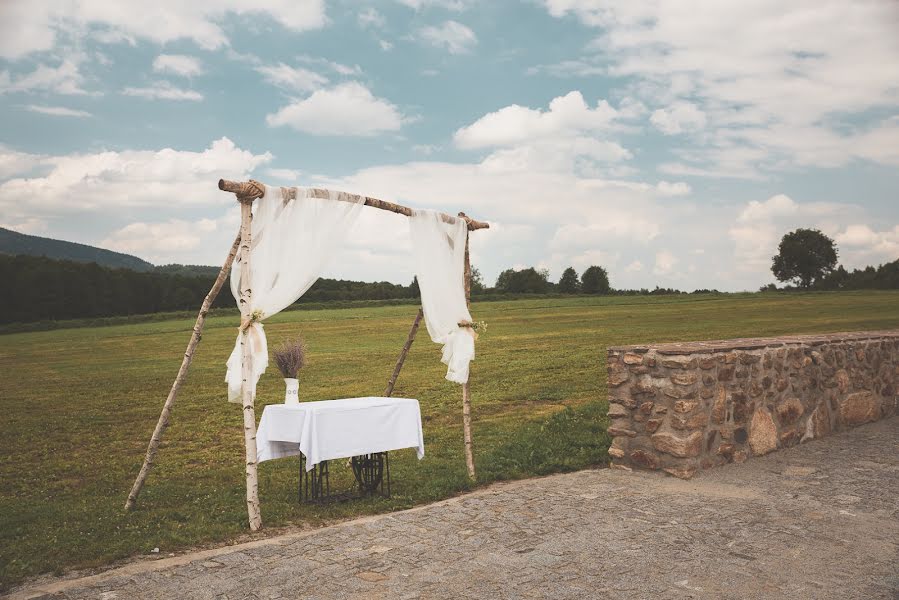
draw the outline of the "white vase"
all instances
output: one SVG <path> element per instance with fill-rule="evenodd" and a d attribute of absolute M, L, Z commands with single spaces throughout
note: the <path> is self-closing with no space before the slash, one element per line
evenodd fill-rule
<path fill-rule="evenodd" d="M 298 379 L 294 378 L 285 378 L 284 380 L 286 388 L 285 395 L 285 405 L 295 405 L 299 404 L 298 393 Z"/>

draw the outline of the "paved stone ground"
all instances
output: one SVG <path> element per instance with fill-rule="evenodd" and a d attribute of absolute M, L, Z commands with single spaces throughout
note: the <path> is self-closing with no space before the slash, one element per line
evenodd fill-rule
<path fill-rule="evenodd" d="M 742 598 L 899 598 L 899 418 L 893 418 L 774 454 L 700 474 L 690 482 L 652 473 L 594 470 L 506 484 L 431 506 L 185 556 L 134 564 L 86 579 L 49 582 L 16 595 L 49 599 L 194 598 L 198 599 L 293 598 L 377 599 L 474 598 Z"/>

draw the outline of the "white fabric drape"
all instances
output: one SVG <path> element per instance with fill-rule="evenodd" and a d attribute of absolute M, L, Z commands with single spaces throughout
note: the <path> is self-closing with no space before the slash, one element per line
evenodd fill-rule
<path fill-rule="evenodd" d="M 296 199 L 285 199 L 280 188 L 265 186 L 265 196 L 256 200 L 252 223 L 252 246 L 250 251 L 252 310 L 262 318 L 251 324 L 249 332 L 253 371 L 251 383 L 254 396 L 257 381 L 268 365 L 267 346 L 263 325 L 257 321 L 276 314 L 294 302 L 306 292 L 320 276 L 322 270 L 338 251 L 359 214 L 364 203 L 364 199 L 331 192 L 328 199 L 310 197 L 306 188 L 296 188 Z M 228 362 L 227 380 L 229 401 L 240 401 L 241 385 L 241 363 L 240 332 Z M 230 281 L 232 293 L 239 306 L 241 270 L 238 259 L 232 268 Z"/>
<path fill-rule="evenodd" d="M 414 210 L 409 220 L 413 251 L 416 261 L 416 273 L 420 290 L 423 310 L 428 332 L 433 342 L 443 344 L 442 362 L 448 366 L 446 379 L 460 384 L 469 381 L 469 363 L 474 357 L 474 333 L 471 328 L 457 326 L 460 321 L 471 321 L 471 316 L 467 307 L 464 285 L 464 259 L 467 234 L 467 223 L 461 219 L 456 219 L 451 223 L 445 223 L 439 213 L 428 210 Z"/>

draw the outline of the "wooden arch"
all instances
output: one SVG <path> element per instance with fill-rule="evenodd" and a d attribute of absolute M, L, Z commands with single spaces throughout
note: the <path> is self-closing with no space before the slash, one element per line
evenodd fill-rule
<path fill-rule="evenodd" d="M 241 206 L 241 221 L 240 230 L 213 285 L 202 304 L 178 373 L 167 397 L 147 449 L 143 463 L 125 503 L 125 510 L 132 509 L 152 467 L 164 432 L 168 425 L 172 407 L 185 378 L 201 335 L 207 314 L 230 272 L 236 255 L 240 251 L 241 285 L 239 303 L 242 323 L 249 323 L 252 313 L 252 291 L 248 285 L 250 278 L 250 263 L 252 203 L 265 194 L 265 186 L 257 181 L 237 182 L 221 179 L 218 183 L 219 190 L 234 193 Z M 250 529 L 255 531 L 263 527 L 258 497 L 256 433 L 254 398 L 248 382 L 251 376 L 251 365 L 248 356 L 248 329 L 242 327 L 241 341 L 242 371 L 242 400 L 244 425 L 247 493 L 246 497 Z M 466 463 L 469 476 L 473 481 L 476 477 L 472 444 L 470 383 L 466 382 L 463 386 L 463 432 Z M 413 210 L 401 205 L 371 197 L 339 192 L 337 200 L 363 201 L 364 205 L 411 217 Z M 424 312 L 420 307 L 387 385 L 385 396 L 391 395 L 407 354 L 413 342 Z M 460 218 L 466 222 L 468 232 L 489 227 L 489 223 L 477 221 L 460 212 L 456 217 L 440 213 L 445 222 L 452 222 Z M 471 273 L 468 238 L 466 234 L 464 262 L 464 281 L 466 300 L 470 306 Z M 327 199 L 332 197 L 327 189 L 309 188 L 310 196 Z M 287 198 L 296 198 L 296 188 L 280 188 Z M 469 322 L 459 326 L 471 326 Z"/>

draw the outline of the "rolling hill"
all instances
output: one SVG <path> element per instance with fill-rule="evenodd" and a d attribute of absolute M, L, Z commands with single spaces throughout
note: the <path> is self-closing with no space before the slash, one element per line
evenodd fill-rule
<path fill-rule="evenodd" d="M 94 262 L 102 266 L 113 268 L 124 268 L 142 272 L 154 270 L 154 265 L 135 256 L 103 249 L 83 244 L 59 240 L 24 234 L 0 227 L 0 254 L 17 255 L 43 256 L 54 259 L 88 263 Z"/>

